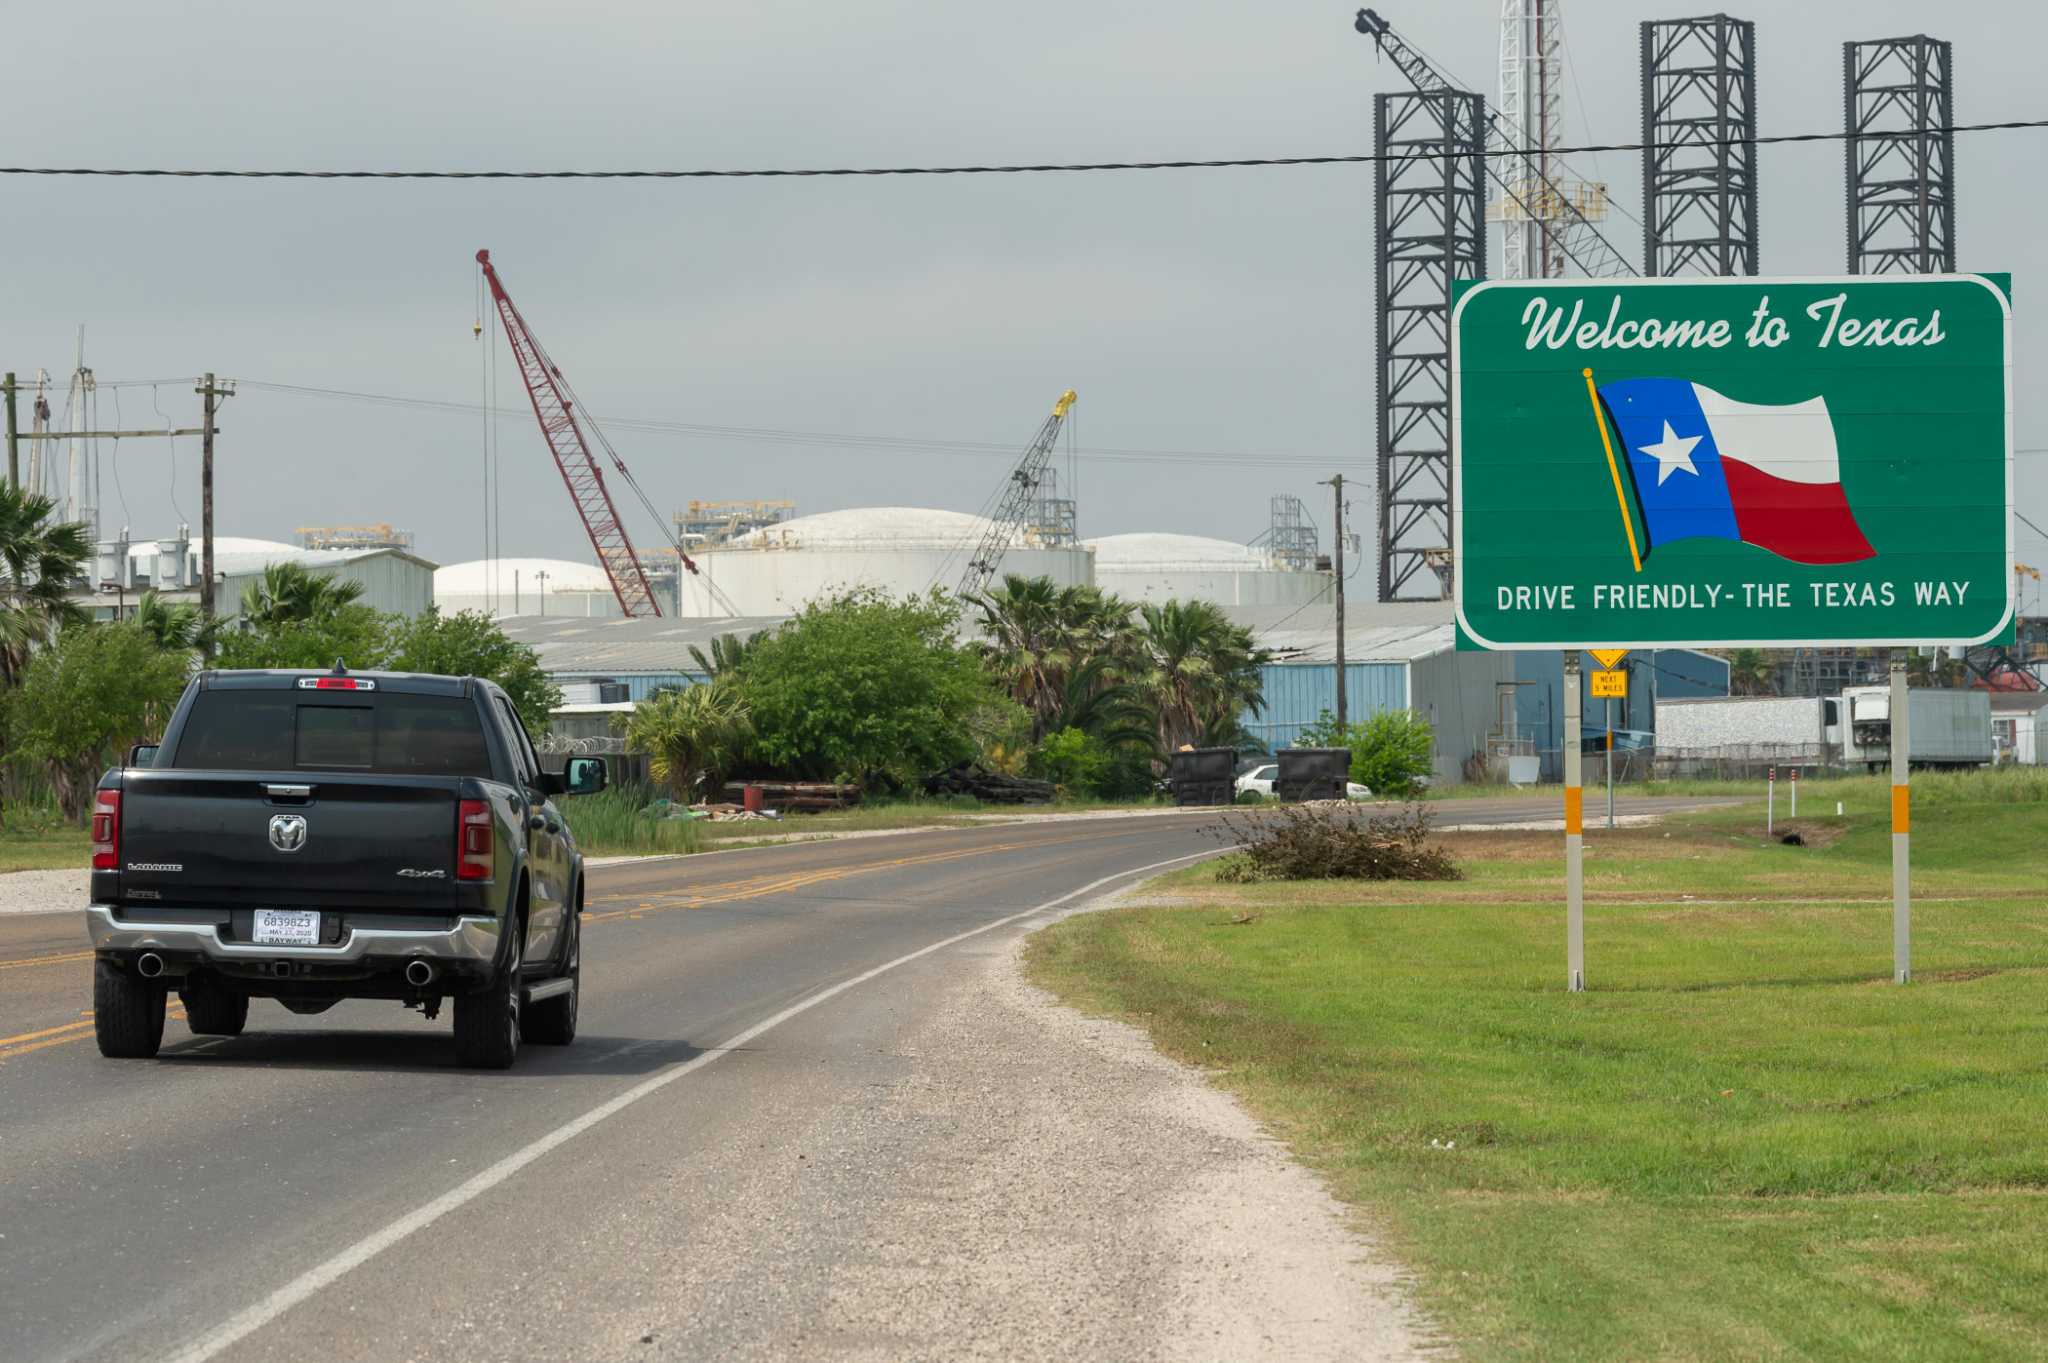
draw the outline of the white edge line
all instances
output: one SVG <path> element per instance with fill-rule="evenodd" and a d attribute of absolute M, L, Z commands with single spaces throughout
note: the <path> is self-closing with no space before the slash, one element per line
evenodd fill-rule
<path fill-rule="evenodd" d="M 1227 849 L 1218 848 L 1114 873 L 1039 905 L 940 940 L 819 991 L 688 1060 L 655 1075 L 508 1155 L 463 1183 L 419 1207 L 294 1278 L 259 1301 L 166 1355 L 166 1363 L 204 1363 L 370 1260 L 494 1188 L 551 1151 L 634 1104 L 836 996 L 902 966 L 976 936 L 1046 913 L 1113 882 L 1220 854 Z"/>

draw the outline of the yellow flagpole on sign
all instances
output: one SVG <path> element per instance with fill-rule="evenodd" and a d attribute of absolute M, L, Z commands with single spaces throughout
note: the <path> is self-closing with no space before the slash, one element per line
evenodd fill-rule
<path fill-rule="evenodd" d="M 1642 560 L 1626 504 L 1626 500 L 1611 440 L 1597 396 L 1592 371 L 1588 366 L 1583 371 L 1589 397 L 1601 435 L 1621 517 L 1624 525 L 1635 571 L 1641 573 Z"/>

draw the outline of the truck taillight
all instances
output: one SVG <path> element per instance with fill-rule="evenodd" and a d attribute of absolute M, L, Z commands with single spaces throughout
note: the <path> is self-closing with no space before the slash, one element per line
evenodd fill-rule
<path fill-rule="evenodd" d="M 120 810 L 121 792 L 113 790 L 101 790 L 96 792 L 91 822 L 91 865 L 94 870 L 119 870 Z"/>
<path fill-rule="evenodd" d="M 466 799 L 459 802 L 457 879 L 474 881 L 491 880 L 494 870 L 494 827 L 491 809 L 487 801 Z"/>

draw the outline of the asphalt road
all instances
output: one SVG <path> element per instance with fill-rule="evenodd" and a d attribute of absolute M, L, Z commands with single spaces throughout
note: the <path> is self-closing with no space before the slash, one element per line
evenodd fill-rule
<path fill-rule="evenodd" d="M 889 1047 L 935 995 L 953 959 L 1051 904 L 1086 901 L 1151 868 L 1214 850 L 1212 811 L 1182 816 L 1071 819 L 793 845 L 593 869 L 585 925 L 581 1036 L 570 1049 L 527 1047 L 513 1071 L 487 1074 L 456 1067 L 447 1013 L 431 1024 L 391 1003 L 352 1002 L 306 1019 L 259 1000 L 240 1039 L 195 1039 L 174 1019 L 156 1062 L 105 1061 L 91 1042 L 90 962 L 81 921 L 70 913 L 0 917 L 0 1360 L 591 1357 L 594 1338 L 638 1344 L 639 1266 L 649 1255 L 691 1255 L 690 1229 L 710 1220 L 764 1150 L 799 1159 L 804 1131 L 870 1096 L 901 1068 Z M 743 1284 L 712 1273 L 682 1327 L 665 1311 L 662 1356 L 747 1354 L 771 1317 L 782 1327 L 828 1313 L 825 1235 L 818 1249 L 749 1265 Z M 1529 801 L 1462 801 L 1444 810 L 1462 824 L 1529 819 Z M 1624 800 L 1627 813 L 1699 802 Z M 829 1224 L 836 1203 L 809 1213 Z"/>

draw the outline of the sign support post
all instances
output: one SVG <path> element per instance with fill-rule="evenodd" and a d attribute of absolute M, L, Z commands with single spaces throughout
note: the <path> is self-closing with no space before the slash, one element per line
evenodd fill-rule
<path fill-rule="evenodd" d="M 1614 700 L 1608 699 L 1606 703 L 1606 827 L 1611 831 L 1615 826 L 1614 791 Z"/>
<path fill-rule="evenodd" d="M 1581 671 L 1578 651 L 1566 651 L 1563 664 L 1564 720 L 1564 778 L 1568 959 L 1568 991 L 1584 992 L 1584 939 L 1581 726 Z"/>
<path fill-rule="evenodd" d="M 1895 983 L 1906 984 L 1911 978 L 1910 886 L 1909 699 L 1904 651 L 1895 651 L 1890 664 L 1890 703 L 1892 845 L 1894 911 L 1893 934 Z"/>

